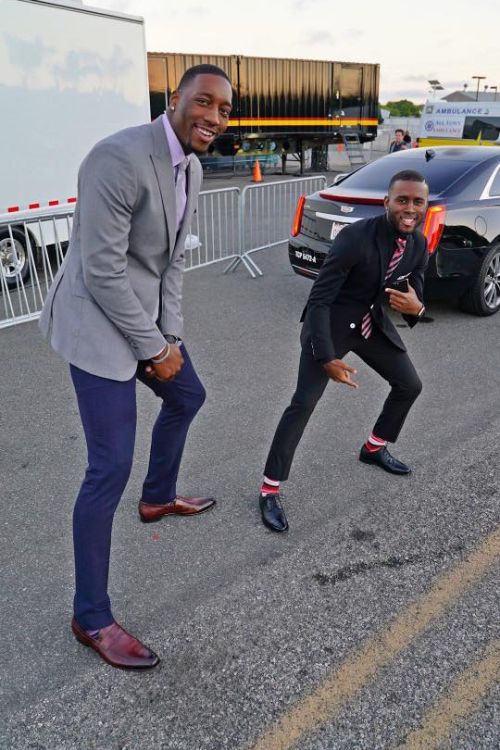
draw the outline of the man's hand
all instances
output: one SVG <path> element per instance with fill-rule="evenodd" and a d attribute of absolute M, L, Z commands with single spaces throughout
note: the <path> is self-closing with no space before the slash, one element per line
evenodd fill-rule
<path fill-rule="evenodd" d="M 336 382 L 343 383 L 351 387 L 356 389 L 360 386 L 351 380 L 351 374 L 356 374 L 357 370 L 347 365 L 341 360 L 336 359 L 322 365 L 331 380 Z"/>
<path fill-rule="evenodd" d="M 385 290 L 389 295 L 389 304 L 392 309 L 398 312 L 409 315 L 418 315 L 423 306 L 421 301 L 418 298 L 413 288 L 409 283 L 407 293 L 390 288 L 386 288 Z"/>
<path fill-rule="evenodd" d="M 156 364 L 150 361 L 145 368 L 145 374 L 149 377 L 154 377 L 162 382 L 167 382 L 174 379 L 176 375 L 181 371 L 184 362 L 179 345 L 170 344 L 170 351 L 168 356 L 163 362 Z M 167 346 L 158 356 L 159 359 L 167 350 Z"/>

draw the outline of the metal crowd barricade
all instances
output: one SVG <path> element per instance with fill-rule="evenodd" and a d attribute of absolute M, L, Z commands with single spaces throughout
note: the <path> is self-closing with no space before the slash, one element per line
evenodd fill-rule
<path fill-rule="evenodd" d="M 263 273 L 250 256 L 255 251 L 284 243 L 289 235 L 291 220 L 300 193 L 311 193 L 326 186 L 326 177 L 320 176 L 246 186 L 242 191 L 235 187 L 200 192 L 197 212 L 194 216 L 186 242 L 186 271 L 223 261 L 232 261 L 225 271 L 234 270 L 241 262 L 253 278 Z M 63 261 L 72 227 L 74 203 L 42 209 L 34 209 L 0 217 L 0 329 L 38 318 L 49 288 L 59 267 Z"/>
<path fill-rule="evenodd" d="M 216 190 L 202 191 L 199 196 L 198 206 L 189 230 L 185 245 L 186 271 L 209 265 L 224 260 L 240 257 L 239 213 L 240 191 L 237 187 Z"/>
<path fill-rule="evenodd" d="M 289 236 L 293 216 L 298 198 L 302 194 L 309 194 L 326 187 L 327 181 L 324 175 L 248 185 L 242 190 L 240 205 L 240 239 L 241 255 L 233 260 L 225 270 L 226 273 L 235 269 L 241 261 L 253 276 L 262 275 L 262 271 L 250 256 L 251 253 L 286 242 Z"/>
<path fill-rule="evenodd" d="M 72 227 L 72 221 L 75 204 L 65 205 L 43 209 L 33 209 L 0 217 L 0 329 L 38 318 L 49 288 L 63 260 Z M 221 261 L 225 261 L 240 257 L 239 207 L 240 189 L 234 187 L 225 189 L 200 192 L 197 211 L 192 222 L 186 242 L 186 271 Z"/>
<path fill-rule="evenodd" d="M 18 212 L 15 217 L 4 216 L 0 218 L 0 329 L 38 318 L 40 314 L 47 292 L 59 267 L 63 260 L 68 238 L 71 232 L 74 204 L 66 204 L 61 206 Z"/>

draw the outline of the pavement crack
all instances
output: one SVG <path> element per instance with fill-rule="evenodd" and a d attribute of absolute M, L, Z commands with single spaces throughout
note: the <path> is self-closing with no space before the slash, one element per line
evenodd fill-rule
<path fill-rule="evenodd" d="M 463 545 L 459 544 L 455 544 L 450 546 L 447 550 L 440 550 L 430 555 L 398 556 L 392 555 L 380 560 L 366 561 L 360 561 L 343 567 L 334 573 L 330 574 L 322 572 L 318 572 L 313 575 L 313 579 L 322 586 L 329 584 L 334 585 L 340 582 L 348 580 L 356 576 L 375 569 L 384 568 L 389 568 L 394 569 L 436 560 L 440 560 L 448 556 L 463 550 Z"/>

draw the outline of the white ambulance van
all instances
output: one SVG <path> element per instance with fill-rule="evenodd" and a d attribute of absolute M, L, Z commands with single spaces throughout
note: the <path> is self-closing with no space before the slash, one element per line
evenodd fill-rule
<path fill-rule="evenodd" d="M 432 100 L 426 102 L 423 109 L 420 126 L 418 145 L 422 147 L 444 145 L 500 145 L 500 102 L 449 102 L 442 100 Z"/>
<path fill-rule="evenodd" d="M 25 231 L 16 225 L 31 211 L 76 202 L 77 168 L 90 149 L 100 139 L 120 129 L 150 121 L 150 112 L 144 25 L 143 19 L 85 6 L 80 2 L 52 0 L 0 0 L 0 161 L 2 172 L 0 183 L 0 270 L 9 286 L 28 275 Z M 59 240 L 67 239 L 67 222 L 53 222 Z M 33 236 L 29 239 L 39 246 L 41 239 L 37 234 L 35 225 L 31 224 Z M 54 241 L 48 226 L 43 241 L 47 244 Z M 4 224 L 7 218 L 11 229 Z"/>

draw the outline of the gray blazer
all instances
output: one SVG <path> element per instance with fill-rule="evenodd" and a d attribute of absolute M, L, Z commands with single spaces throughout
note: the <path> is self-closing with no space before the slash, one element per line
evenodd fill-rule
<path fill-rule="evenodd" d="M 181 309 L 185 238 L 195 209 L 202 178 L 201 164 L 193 154 L 187 171 L 188 193 L 183 223 L 176 238 L 176 214 L 174 172 L 163 124 L 160 117 L 152 123 L 123 130 L 99 142 L 86 157 L 79 170 L 78 197 L 69 249 L 49 291 L 40 320 L 40 328 L 55 350 L 68 362 L 95 375 L 121 381 L 128 380 L 135 373 L 138 361 L 153 357 L 166 345 L 164 334 L 183 335 L 183 319 Z"/>

